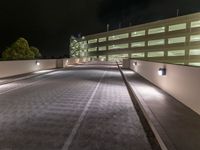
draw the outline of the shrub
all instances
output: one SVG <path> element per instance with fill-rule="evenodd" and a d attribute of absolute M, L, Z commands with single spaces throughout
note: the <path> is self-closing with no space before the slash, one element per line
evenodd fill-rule
<path fill-rule="evenodd" d="M 3 51 L 2 56 L 3 59 L 8 60 L 28 59 L 32 59 L 41 57 L 41 55 L 39 51 L 40 50 L 35 47 L 29 47 L 28 41 L 27 40 L 23 38 L 20 38 L 15 42 L 8 48 Z"/>

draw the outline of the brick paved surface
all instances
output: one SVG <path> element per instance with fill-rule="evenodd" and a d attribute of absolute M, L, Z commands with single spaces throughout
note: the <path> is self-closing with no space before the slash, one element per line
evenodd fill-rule
<path fill-rule="evenodd" d="M 66 70 L 59 71 L 33 78 L 15 82 L 0 87 L 0 150 L 85 150 L 149 150 L 151 149 L 142 126 L 140 122 L 119 72 L 117 68 L 91 65 L 84 65 L 77 67 Z"/>

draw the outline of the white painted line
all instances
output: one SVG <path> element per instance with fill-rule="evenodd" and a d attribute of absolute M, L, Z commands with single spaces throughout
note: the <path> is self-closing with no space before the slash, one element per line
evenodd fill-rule
<path fill-rule="evenodd" d="M 63 145 L 62 150 L 68 150 L 73 141 L 74 138 L 77 133 L 78 129 L 79 129 L 81 124 L 84 119 L 89 108 L 91 103 L 92 102 L 94 97 L 96 93 L 98 88 L 99 88 L 101 82 L 105 75 L 106 71 L 105 70 L 101 78 L 95 88 L 89 100 L 80 116 L 77 122 L 74 126 L 69 136 L 64 144 L 64 147 Z"/>

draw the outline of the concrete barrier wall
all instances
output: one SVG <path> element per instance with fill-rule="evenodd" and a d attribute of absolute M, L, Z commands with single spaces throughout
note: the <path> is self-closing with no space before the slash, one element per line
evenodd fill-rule
<path fill-rule="evenodd" d="M 86 62 L 90 59 L 88 58 L 71 58 L 67 59 L 57 59 L 39 60 L 29 60 L 11 61 L 0 61 L 0 78 L 10 77 L 11 76 L 28 73 L 37 71 L 42 70 L 48 69 L 59 68 L 68 67 L 69 65 L 73 65 Z M 37 65 L 36 62 L 39 62 L 40 64 L 41 65 Z"/>
<path fill-rule="evenodd" d="M 56 64 L 57 60 L 55 59 L 51 59 L 47 60 L 37 60 L 40 64 L 41 65 L 37 65 L 36 62 L 36 60 L 31 60 L 9 61 L 1 61 L 0 64 L 0 78 L 2 78 L 16 75 L 23 74 L 36 71 L 45 69 L 49 69 L 56 68 Z"/>
<path fill-rule="evenodd" d="M 165 91 L 193 110 L 199 114 L 200 114 L 200 68 L 177 65 L 158 63 L 144 61 L 130 60 L 130 68 L 138 73 L 145 78 Z M 166 76 L 159 76 L 158 73 L 158 69 L 163 67 L 167 68 L 166 69 Z M 135 65 L 135 62 L 137 62 L 137 65 Z"/>
<path fill-rule="evenodd" d="M 73 65 L 83 63 L 90 61 L 90 58 L 70 58 L 68 59 L 63 59 L 63 67 L 65 68 L 71 65 Z"/>

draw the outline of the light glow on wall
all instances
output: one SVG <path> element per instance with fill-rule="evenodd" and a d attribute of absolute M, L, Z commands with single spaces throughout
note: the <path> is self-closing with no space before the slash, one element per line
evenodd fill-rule
<path fill-rule="evenodd" d="M 80 59 L 76 59 L 75 62 L 78 63 L 80 62 Z"/>
<path fill-rule="evenodd" d="M 68 66 L 69 60 L 66 60 L 65 62 L 65 66 Z"/>
<path fill-rule="evenodd" d="M 36 61 L 36 65 L 39 66 L 40 66 L 40 62 L 38 61 Z"/>

